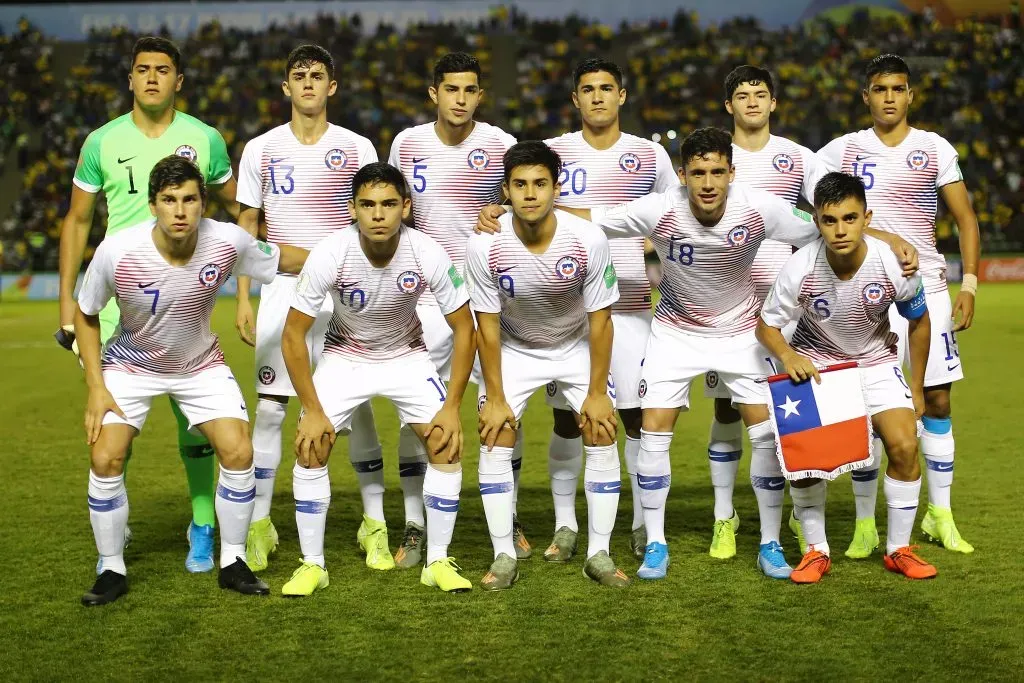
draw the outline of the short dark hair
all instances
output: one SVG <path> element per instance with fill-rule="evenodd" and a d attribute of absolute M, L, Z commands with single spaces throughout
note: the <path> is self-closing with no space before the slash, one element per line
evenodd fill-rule
<path fill-rule="evenodd" d="M 605 72 L 609 73 L 614 79 L 619 88 L 623 88 L 623 76 L 620 67 L 615 63 L 609 60 L 602 58 L 597 57 L 586 59 L 578 63 L 575 68 L 573 74 L 573 84 L 574 90 L 578 88 L 581 79 L 584 75 L 592 73 Z"/>
<path fill-rule="evenodd" d="M 703 158 L 710 154 L 718 154 L 725 158 L 730 165 L 732 165 L 732 135 L 723 129 L 712 127 L 705 127 L 694 130 L 682 141 L 680 149 L 680 162 L 684 169 L 689 160 L 696 158 Z"/>
<path fill-rule="evenodd" d="M 323 64 L 330 78 L 334 79 L 334 61 L 329 51 L 322 47 L 314 44 L 304 44 L 296 48 L 289 54 L 286 65 L 286 78 L 294 68 L 301 67 L 309 67 L 315 63 L 319 63 Z"/>
<path fill-rule="evenodd" d="M 773 78 L 770 72 L 766 69 L 751 65 L 741 65 L 730 72 L 727 76 L 724 83 L 725 95 L 725 100 L 730 100 L 739 86 L 743 83 L 748 83 L 755 85 L 762 83 L 766 86 L 771 96 L 774 97 L 775 89 Z"/>
<path fill-rule="evenodd" d="M 155 164 L 150 173 L 148 183 L 148 201 L 154 204 L 159 193 L 169 187 L 178 187 L 191 180 L 197 181 L 202 201 L 205 203 L 207 196 L 207 190 L 205 180 L 199 168 L 188 158 L 172 154 L 162 159 Z"/>
<path fill-rule="evenodd" d="M 538 140 L 518 142 L 508 149 L 503 158 L 504 172 L 504 181 L 508 184 L 513 169 L 522 166 L 544 166 L 549 170 L 553 181 L 557 181 L 562 163 L 559 154 L 543 142 Z"/>
<path fill-rule="evenodd" d="M 906 75 L 909 83 L 911 75 L 910 69 L 905 60 L 898 55 L 890 53 L 885 53 L 877 56 L 870 61 L 865 69 L 865 77 L 864 79 L 865 87 L 869 85 L 874 77 L 879 75 L 900 74 Z"/>
<path fill-rule="evenodd" d="M 365 186 L 371 186 L 380 184 L 394 186 L 403 200 L 410 197 L 409 189 L 400 170 L 385 162 L 372 162 L 359 169 L 352 179 L 352 200 L 355 201 L 359 191 Z"/>
<path fill-rule="evenodd" d="M 479 82 L 481 75 L 481 69 L 479 61 L 470 54 L 463 52 L 451 52 L 444 55 L 436 62 L 433 72 L 433 84 L 435 88 L 444 80 L 444 76 L 449 73 L 464 73 L 471 72 L 476 74 Z"/>
<path fill-rule="evenodd" d="M 169 56 L 177 72 L 182 74 L 181 65 L 181 53 L 177 46 L 172 42 L 166 38 L 154 36 L 144 36 L 136 41 L 133 48 L 131 67 L 134 68 L 137 57 L 141 53 L 161 53 Z"/>
<path fill-rule="evenodd" d="M 856 198 L 865 208 L 867 204 L 864 183 L 860 177 L 842 172 L 829 172 L 820 179 L 814 189 L 814 206 L 817 211 L 825 206 L 835 205 L 851 197 Z"/>

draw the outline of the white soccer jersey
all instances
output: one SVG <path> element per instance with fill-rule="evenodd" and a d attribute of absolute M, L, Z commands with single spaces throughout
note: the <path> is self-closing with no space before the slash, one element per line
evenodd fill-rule
<path fill-rule="evenodd" d="M 706 227 L 693 216 L 685 188 L 681 187 L 664 193 L 650 195 L 610 209 L 592 209 L 592 220 L 610 236 L 649 236 L 663 264 L 663 276 L 659 289 L 661 298 L 655 312 L 655 318 L 688 334 L 716 337 L 733 337 L 755 328 L 760 307 L 751 277 L 751 266 L 759 246 L 766 237 L 799 247 L 812 242 L 820 234 L 805 214 L 769 192 L 732 183 L 729 189 L 725 213 L 716 226 Z"/>
<path fill-rule="evenodd" d="M 587 314 L 613 305 L 619 295 L 607 239 L 593 224 L 556 209 L 557 229 L 545 254 L 532 254 L 518 238 L 512 225 L 512 214 L 500 217 L 501 231 L 495 234 L 477 234 L 470 238 L 467 253 L 467 271 L 473 308 L 478 312 L 501 313 L 502 345 L 529 352 L 533 350 L 558 353 L 566 351 L 585 339 L 588 333 Z"/>
<path fill-rule="evenodd" d="M 161 256 L 152 240 L 155 219 L 121 231 L 101 242 L 87 271 L 78 298 L 79 305 L 85 315 L 97 315 L 112 297 L 116 297 L 120 312 L 120 335 L 105 348 L 103 366 L 134 373 L 153 374 L 184 374 L 223 364 L 223 356 L 215 334 L 211 331 L 210 320 L 219 288 L 231 274 L 248 276 L 264 284 L 274 280 L 280 254 L 277 247 L 257 240 L 237 225 L 205 219 L 200 221 L 198 241 L 193 257 L 183 266 L 171 266 Z"/>
<path fill-rule="evenodd" d="M 582 132 L 578 131 L 544 141 L 560 155 L 563 164 L 558 180 L 562 187 L 555 203 L 572 208 L 618 205 L 654 192 L 663 192 L 680 184 L 664 146 L 624 132 L 613 146 L 605 150 L 597 150 L 584 140 Z M 646 273 L 643 238 L 616 239 L 610 242 L 611 257 L 618 276 L 620 297 L 612 309 L 617 313 L 648 311 L 651 306 L 651 288 Z"/>
<path fill-rule="evenodd" d="M 474 232 L 480 209 L 489 204 L 500 203 L 504 170 L 503 155 L 516 142 L 515 138 L 496 127 L 483 122 L 475 122 L 473 132 L 461 143 L 454 146 L 445 145 L 438 137 L 432 122 L 403 130 L 394 139 L 389 156 L 389 163 L 401 170 L 410 188 L 412 196 L 412 212 L 415 228 L 425 233 L 443 246 L 459 273 L 464 273 L 467 241 Z M 433 303 L 429 290 L 422 298 L 422 304 Z"/>
<path fill-rule="evenodd" d="M 828 171 L 824 163 L 811 150 L 783 137 L 771 135 L 768 142 L 761 150 L 751 152 L 733 144 L 733 163 L 735 167 L 735 181 L 770 192 L 796 206 L 801 195 L 809 204 L 813 205 L 813 190 L 817 183 Z M 772 240 L 765 240 L 761 245 L 752 267 L 752 275 L 757 296 L 763 301 L 781 269 L 792 253 L 790 245 Z"/>
<path fill-rule="evenodd" d="M 912 128 L 906 138 L 897 146 L 889 147 L 870 128 L 845 135 L 829 143 L 818 152 L 829 168 L 860 176 L 865 184 L 868 207 L 873 213 L 870 226 L 897 234 L 912 244 L 919 252 L 920 268 L 927 293 L 946 292 L 945 261 L 935 247 L 935 223 L 939 187 L 963 180 L 956 150 L 943 138 L 935 133 Z"/>
<path fill-rule="evenodd" d="M 426 235 L 405 227 L 401 228 L 398 248 L 390 262 L 382 268 L 372 265 L 361 248 L 358 228 L 354 225 L 329 236 L 311 251 L 298 280 L 292 307 L 309 316 L 316 317 L 326 296 L 332 296 L 334 303 L 333 314 L 326 334 L 324 352 L 362 361 L 388 360 L 416 353 L 426 354 L 421 325 L 415 307 L 428 284 L 446 316 L 468 302 L 469 296 L 462 277 L 454 268 L 443 248 Z"/>
<path fill-rule="evenodd" d="M 785 265 L 762 310 L 761 317 L 767 325 L 781 329 L 793 321 L 798 321 L 791 345 L 797 351 L 822 364 L 856 361 L 863 366 L 897 363 L 897 336 L 890 329 L 888 310 L 893 303 L 912 300 L 920 291 L 923 299 L 920 274 L 906 279 L 897 258 L 884 242 L 865 235 L 868 251 L 864 262 L 850 280 L 839 280 L 827 260 L 827 245 L 820 239 L 798 250 Z"/>
<path fill-rule="evenodd" d="M 236 200 L 246 206 L 263 209 L 267 226 L 267 238 L 269 242 L 293 245 L 309 250 L 325 237 L 351 224 L 353 219 L 348 210 L 354 174 L 363 166 L 378 160 L 374 147 L 368 139 L 342 127 L 331 124 L 317 143 L 308 146 L 298 141 L 288 124 L 283 124 L 246 143 L 240 164 Z"/>

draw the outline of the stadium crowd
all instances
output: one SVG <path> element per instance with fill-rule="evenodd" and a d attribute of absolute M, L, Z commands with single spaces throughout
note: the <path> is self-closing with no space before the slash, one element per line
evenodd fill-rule
<path fill-rule="evenodd" d="M 287 119 L 287 107 L 279 88 L 286 54 L 302 40 L 326 46 L 336 58 L 340 95 L 331 100 L 328 119 L 371 138 L 385 159 L 396 131 L 431 120 L 434 111 L 426 95 L 433 60 L 448 50 L 465 50 L 478 56 L 484 68 L 484 87 L 495 92 L 490 73 L 514 73 L 513 93 L 486 100 L 480 118 L 498 122 L 521 139 L 545 138 L 577 126 L 577 115 L 568 96 L 571 66 L 585 56 L 619 50 L 628 57 L 632 111 L 647 137 L 676 128 L 684 135 L 700 125 L 727 125 L 721 89 L 726 72 L 743 62 L 772 67 L 781 85 L 772 130 L 816 149 L 839 134 L 871 125 L 860 97 L 857 63 L 882 50 L 916 55 L 912 120 L 917 127 L 938 131 L 956 144 L 981 226 L 985 251 L 1024 250 L 1024 189 L 1019 171 L 1024 143 L 1024 57 L 1020 33 L 1007 22 L 966 21 L 946 28 L 919 16 L 867 19 L 839 27 L 823 20 L 772 32 L 745 18 L 702 29 L 692 15 L 681 12 L 672 19 L 611 28 L 571 17 L 563 22 L 532 21 L 518 12 L 504 12 L 475 25 L 420 24 L 403 31 L 389 25 L 364 33 L 358 15 L 345 20 L 323 15 L 312 22 L 255 33 L 206 25 L 182 44 L 186 78 L 178 106 L 219 128 L 236 163 L 246 141 Z M 3 270 L 56 271 L 60 218 L 65 214 L 77 155 L 88 132 L 131 108 L 124 82 L 125 60 L 136 37 L 120 29 L 93 33 L 83 62 L 56 88 L 50 68 L 51 48 L 37 30 L 22 22 L 11 35 L 0 35 L 0 158 L 16 147 L 23 170 L 23 189 L 9 216 L 0 226 Z M 937 225 L 941 251 L 958 250 L 954 225 L 942 216 Z M 497 69 L 492 48 L 500 40 L 513 45 L 511 70 Z M 26 146 L 29 128 L 40 129 L 42 142 L 36 150 Z M 93 245 L 103 236 L 103 203 L 94 222 Z"/>

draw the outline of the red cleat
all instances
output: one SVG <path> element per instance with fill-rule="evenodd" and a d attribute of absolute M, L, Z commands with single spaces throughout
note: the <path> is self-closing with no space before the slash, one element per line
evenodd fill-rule
<path fill-rule="evenodd" d="M 831 563 L 830 557 L 819 551 L 815 550 L 810 550 L 803 557 L 799 564 L 792 572 L 790 578 L 794 582 L 800 584 L 818 583 L 822 577 L 830 571 Z"/>
<path fill-rule="evenodd" d="M 934 578 L 937 574 L 937 569 L 932 565 L 926 562 L 913 552 L 918 546 L 914 545 L 900 548 L 883 558 L 885 568 L 889 571 L 901 574 L 910 579 L 927 579 Z"/>

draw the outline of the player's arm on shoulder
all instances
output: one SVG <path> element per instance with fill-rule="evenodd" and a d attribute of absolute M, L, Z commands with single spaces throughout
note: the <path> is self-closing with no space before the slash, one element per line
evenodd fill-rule
<path fill-rule="evenodd" d="M 748 193 L 751 202 L 764 220 L 766 238 L 774 240 L 800 248 L 812 243 L 819 238 L 820 234 L 810 214 L 791 205 L 785 200 L 769 192 L 754 188 L 747 187 L 743 190 Z"/>
<path fill-rule="evenodd" d="M 977 218 L 972 205 L 969 193 L 963 180 L 942 185 L 939 193 L 957 224 L 963 273 L 963 281 L 953 307 L 954 331 L 961 331 L 969 328 L 973 322 L 977 289 L 980 255 L 980 231 Z"/>
<path fill-rule="evenodd" d="M 769 352 L 783 364 L 786 372 L 793 381 L 800 382 L 813 377 L 820 383 L 820 377 L 816 368 L 809 358 L 798 353 L 787 341 L 781 331 L 785 326 L 798 319 L 802 313 L 799 302 L 799 296 L 804 277 L 813 261 L 810 257 L 817 252 L 812 248 L 803 248 L 790 257 L 778 276 L 764 303 L 755 333 L 758 340 Z"/>
<path fill-rule="evenodd" d="M 864 233 L 885 243 L 896 256 L 902 268 L 903 277 L 910 277 L 917 273 L 919 266 L 919 255 L 915 247 L 898 235 L 887 231 L 866 227 Z"/>
<path fill-rule="evenodd" d="M 679 192 L 677 187 L 662 193 L 652 193 L 629 202 L 611 207 L 596 207 L 586 211 L 586 215 L 579 216 L 594 223 L 610 238 L 647 237 L 652 233 L 661 219 L 672 207 L 674 195 Z"/>

